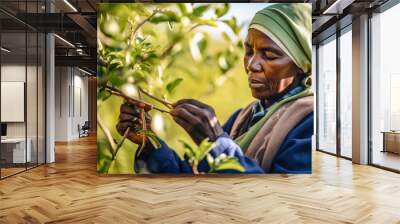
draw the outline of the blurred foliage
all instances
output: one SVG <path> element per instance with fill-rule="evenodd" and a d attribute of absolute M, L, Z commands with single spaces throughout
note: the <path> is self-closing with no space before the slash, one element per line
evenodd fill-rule
<path fill-rule="evenodd" d="M 213 158 L 211 155 L 207 154 L 207 161 L 208 163 L 210 168 L 209 173 L 216 173 L 219 171 L 228 171 L 226 170 L 233 171 L 243 172 L 246 170 L 245 169 L 241 164 L 238 159 L 239 158 L 227 156 L 224 152 L 217 157 L 218 158 Z"/>
<path fill-rule="evenodd" d="M 138 146 L 129 141 L 124 141 L 113 161 L 112 145 L 117 144 L 123 140 L 123 136 L 119 135 L 115 127 L 118 121 L 119 107 L 123 102 L 123 98 L 116 96 L 108 87 L 112 87 L 132 99 L 136 99 L 164 109 L 162 104 L 147 96 L 139 93 L 141 89 L 158 98 L 172 102 L 181 98 L 196 98 L 214 107 L 221 121 L 225 120 L 234 110 L 244 106 L 251 99 L 247 85 L 246 77 L 242 67 L 243 44 L 239 34 L 243 24 L 238 24 L 235 17 L 227 18 L 226 15 L 230 9 L 230 5 L 226 3 L 216 4 L 171 3 L 155 4 L 116 4 L 104 3 L 99 5 L 97 26 L 98 38 L 98 116 L 111 135 L 111 141 L 99 127 L 98 138 L 98 173 L 134 173 L 134 155 Z M 187 142 L 192 142 L 187 135 L 167 114 L 152 110 L 152 129 L 159 137 L 163 139 L 183 157 L 184 150 L 178 139 L 183 139 Z M 217 29 L 220 24 L 224 24 L 230 28 L 235 38 Z M 217 39 L 202 27 L 213 27 L 220 34 L 221 38 Z M 146 135 L 154 137 L 152 132 L 143 130 Z"/>
<path fill-rule="evenodd" d="M 217 144 L 212 142 L 209 142 L 208 137 L 200 143 L 198 147 L 193 147 L 188 143 L 180 139 L 180 141 L 183 145 L 185 151 L 184 154 L 192 168 L 194 174 L 199 174 L 198 168 L 199 164 L 202 160 L 206 158 L 209 166 L 209 173 L 215 173 L 219 171 L 229 170 L 232 171 L 232 170 L 240 172 L 244 172 L 245 168 L 241 165 L 237 158 L 233 157 L 229 157 L 223 153 L 214 159 L 212 155 L 208 152 Z"/>

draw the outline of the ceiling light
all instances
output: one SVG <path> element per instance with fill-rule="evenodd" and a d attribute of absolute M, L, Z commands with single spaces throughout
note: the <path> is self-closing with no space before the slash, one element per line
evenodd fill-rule
<path fill-rule="evenodd" d="M 65 4 L 67 4 L 74 12 L 78 12 L 78 10 L 67 0 L 63 0 Z"/>
<path fill-rule="evenodd" d="M 87 71 L 82 69 L 78 67 L 78 71 L 79 70 L 84 73 L 90 76 L 93 75 Z"/>
<path fill-rule="evenodd" d="M 354 2 L 354 0 L 337 0 L 326 9 L 324 11 L 322 14 L 326 15 L 327 14 L 342 14 L 344 9 Z"/>
<path fill-rule="evenodd" d="M 62 41 L 68 45 L 73 48 L 75 48 L 75 45 L 74 45 L 65 39 L 60 36 L 56 34 L 53 35 L 58 38 L 58 39 Z"/>
<path fill-rule="evenodd" d="M 3 51 L 7 53 L 10 53 L 12 51 L 6 48 L 2 47 L 0 48 L 2 52 Z"/>

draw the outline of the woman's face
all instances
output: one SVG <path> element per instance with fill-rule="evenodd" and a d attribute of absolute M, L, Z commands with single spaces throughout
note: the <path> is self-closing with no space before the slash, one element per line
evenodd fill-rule
<path fill-rule="evenodd" d="M 255 29 L 249 29 L 249 31 L 245 43 L 245 49 L 244 64 L 246 72 L 248 75 L 248 80 L 252 93 L 253 97 L 261 100 L 273 98 L 279 96 L 294 82 L 297 80 L 296 77 L 301 71 L 288 55 L 274 42 L 265 34 Z"/>

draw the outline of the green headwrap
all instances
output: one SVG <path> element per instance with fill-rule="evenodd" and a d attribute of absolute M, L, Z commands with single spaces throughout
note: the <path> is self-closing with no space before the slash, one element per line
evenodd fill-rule
<path fill-rule="evenodd" d="M 312 51 L 311 42 L 312 25 L 311 14 L 312 16 L 311 8 L 311 4 L 307 3 L 288 3 L 286 4 L 278 3 L 265 8 L 257 12 L 250 24 L 250 28 L 256 29 L 264 33 L 276 43 L 294 62 L 306 75 L 311 75 L 311 70 Z"/>

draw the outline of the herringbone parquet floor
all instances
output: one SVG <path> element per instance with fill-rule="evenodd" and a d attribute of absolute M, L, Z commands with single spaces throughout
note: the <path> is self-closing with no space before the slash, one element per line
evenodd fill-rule
<path fill-rule="evenodd" d="M 122 176 L 100 176 L 96 174 L 96 147 L 95 138 L 91 137 L 80 141 L 57 145 L 57 163 L 40 167 L 7 179 L 0 181 L 0 223 L 179 223 L 374 223 L 400 223 L 400 175 L 368 166 L 352 165 L 350 161 L 336 158 L 316 151 L 313 156 L 313 175 L 226 176 L 222 177 L 144 177 Z"/>

